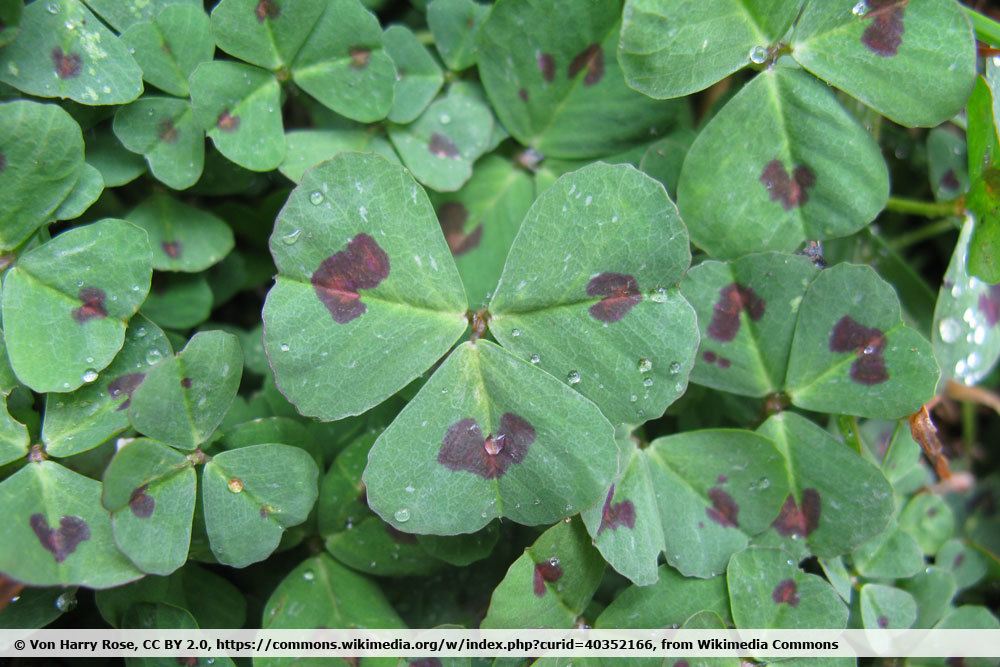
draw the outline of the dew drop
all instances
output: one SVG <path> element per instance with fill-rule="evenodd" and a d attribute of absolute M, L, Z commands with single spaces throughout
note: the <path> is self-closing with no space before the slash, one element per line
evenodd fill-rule
<path fill-rule="evenodd" d="M 287 234 L 282 237 L 282 242 L 287 245 L 292 245 L 296 243 L 299 238 L 301 234 L 301 229 L 296 229 L 291 232 Z"/>
<path fill-rule="evenodd" d="M 537 354 L 532 354 L 530 357 L 530 361 L 532 364 L 536 364 L 540 363 L 540 356 Z"/>
<path fill-rule="evenodd" d="M 511 336 L 514 337 L 519 337 L 522 335 L 522 331 L 520 329 L 514 328 L 511 332 Z"/>
<path fill-rule="evenodd" d="M 91 369 L 87 369 L 83 374 L 81 380 L 86 383 L 91 383 L 97 380 L 99 376 L 96 370 Z"/>
<path fill-rule="evenodd" d="M 681 364 L 677 361 L 673 361 L 669 366 L 669 371 L 670 375 L 676 375 L 680 372 L 681 368 Z"/>
<path fill-rule="evenodd" d="M 58 596 L 55 601 L 55 606 L 58 611 L 65 613 L 74 609 L 77 605 L 77 599 L 74 591 L 67 591 Z"/>
<path fill-rule="evenodd" d="M 650 295 L 650 300 L 656 303 L 663 303 L 667 302 L 668 298 L 668 293 L 666 289 L 662 287 L 656 289 L 652 295 Z"/>
<path fill-rule="evenodd" d="M 318 206 L 324 202 L 325 198 L 322 192 L 317 190 L 311 193 L 309 198 L 311 205 Z"/>
<path fill-rule="evenodd" d="M 242 481 L 238 478 L 231 478 L 227 483 L 228 489 L 233 493 L 239 493 L 243 491 L 244 486 Z"/>
<path fill-rule="evenodd" d="M 307 581 L 313 581 L 315 578 L 315 574 L 312 570 L 307 570 L 303 572 L 302 578 Z"/>
<path fill-rule="evenodd" d="M 654 380 L 650 377 L 646 377 L 643 381 L 644 388 L 645 387 L 650 387 L 654 384 Z"/>
<path fill-rule="evenodd" d="M 756 64 L 763 64 L 767 58 L 767 49 L 764 47 L 759 45 L 752 48 L 749 53 L 749 57 L 750 61 Z"/>
<path fill-rule="evenodd" d="M 557 567 L 561 564 L 559 558 L 555 557 L 551 557 L 548 561 L 549 565 L 553 567 Z"/>
<path fill-rule="evenodd" d="M 48 2 L 46 8 L 49 13 L 55 15 L 60 12 L 60 8 L 58 3 L 53 1 L 54 2 Z"/>
<path fill-rule="evenodd" d="M 640 358 L 638 362 L 638 370 L 642 373 L 646 373 L 651 371 L 653 366 L 652 361 L 647 358 Z"/>
<path fill-rule="evenodd" d="M 287 352 L 291 349 L 290 348 L 289 344 L 283 342 L 280 346 L 280 350 L 283 352 Z"/>
<path fill-rule="evenodd" d="M 146 336 L 147 335 L 147 331 L 145 327 L 140 326 L 136 331 L 136 337 L 138 338 L 142 338 Z"/>
<path fill-rule="evenodd" d="M 151 366 L 156 364 L 162 360 L 163 356 L 161 352 L 157 349 L 153 348 L 146 353 L 145 358 L 146 363 Z"/>
<path fill-rule="evenodd" d="M 632 394 L 629 399 L 631 401 L 630 402 L 634 403 L 637 402 L 638 398 L 638 396 L 634 394 Z"/>
<path fill-rule="evenodd" d="M 402 523 L 407 522 L 410 518 L 410 511 L 406 508 L 401 508 L 394 513 L 394 517 L 397 522 Z"/>
<path fill-rule="evenodd" d="M 439 117 L 439 121 L 442 125 L 446 125 L 450 124 L 451 120 L 452 120 L 449 114 L 443 112 Z"/>
<path fill-rule="evenodd" d="M 939 324 L 939 332 L 942 340 L 947 343 L 953 343 L 958 339 L 961 333 L 961 326 L 957 320 L 949 317 L 942 320 Z"/>
<path fill-rule="evenodd" d="M 578 384 L 581 380 L 581 376 L 579 372 L 574 370 L 570 372 L 567 376 L 567 380 L 568 384 L 573 385 Z"/>
<path fill-rule="evenodd" d="M 867 14 L 869 10 L 868 5 L 866 0 L 861 0 L 855 4 L 852 9 L 852 14 L 859 17 L 863 17 Z"/>

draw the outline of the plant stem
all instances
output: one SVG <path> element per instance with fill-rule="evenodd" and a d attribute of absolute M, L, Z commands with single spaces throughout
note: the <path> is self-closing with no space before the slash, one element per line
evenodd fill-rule
<path fill-rule="evenodd" d="M 891 249 L 898 251 L 908 247 L 914 244 L 944 233 L 957 229 L 952 218 L 944 218 L 898 236 L 890 242 Z"/>
<path fill-rule="evenodd" d="M 886 210 L 902 213 L 908 213 L 930 218 L 938 218 L 948 216 L 959 215 L 961 211 L 960 201 L 956 200 L 944 202 L 928 202 L 896 197 L 890 197 L 886 206 Z"/>
<path fill-rule="evenodd" d="M 968 7 L 963 7 L 972 23 L 975 33 L 977 39 L 994 47 L 1000 47 L 1000 23 Z"/>
<path fill-rule="evenodd" d="M 863 447 L 858 426 L 857 418 L 849 415 L 838 415 L 837 420 L 838 427 L 846 443 L 860 455 Z"/>

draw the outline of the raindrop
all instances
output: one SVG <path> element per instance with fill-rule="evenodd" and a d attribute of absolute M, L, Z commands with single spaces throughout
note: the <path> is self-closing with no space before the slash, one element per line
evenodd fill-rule
<path fill-rule="evenodd" d="M 439 117 L 439 122 L 443 125 L 451 124 L 450 123 L 452 119 L 449 114 L 443 112 Z"/>
<path fill-rule="evenodd" d="M 961 333 L 961 327 L 958 321 L 950 317 L 942 320 L 939 324 L 939 332 L 942 340 L 947 343 L 953 343 L 958 339 Z"/>
<path fill-rule="evenodd" d="M 322 192 L 317 190 L 311 193 L 309 198 L 311 205 L 318 206 L 324 202 L 325 198 Z"/>
<path fill-rule="evenodd" d="M 415 489 L 412 485 L 408 485 L 404 490 L 408 493 L 412 493 L 416 490 Z"/>
<path fill-rule="evenodd" d="M 51 1 L 53 2 L 48 2 L 46 7 L 48 12 L 54 15 L 60 13 L 60 8 L 57 2 Z"/>
<path fill-rule="evenodd" d="M 161 352 L 157 349 L 153 348 L 146 353 L 145 358 L 146 363 L 151 366 L 156 364 L 161 360 L 163 356 Z"/>
<path fill-rule="evenodd" d="M 233 493 L 239 493 L 243 491 L 244 486 L 242 481 L 238 478 L 231 478 L 227 484 L 229 490 Z"/>
<path fill-rule="evenodd" d="M 673 361 L 669 366 L 669 371 L 670 375 L 675 375 L 679 373 L 681 369 L 681 364 L 677 361 Z"/>
<path fill-rule="evenodd" d="M 394 513 L 394 517 L 396 521 L 400 523 L 404 523 L 408 521 L 410 517 L 410 511 L 406 508 L 401 508 Z"/>
<path fill-rule="evenodd" d="M 540 363 L 540 356 L 537 354 L 533 354 L 530 356 L 530 360 L 532 364 L 536 364 Z"/>
<path fill-rule="evenodd" d="M 646 373 L 651 371 L 653 366 L 651 360 L 644 358 L 640 358 L 638 364 L 638 370 L 642 373 Z"/>
<path fill-rule="evenodd" d="M 522 331 L 520 329 L 514 328 L 511 332 L 511 336 L 514 337 L 518 337 L 522 335 Z"/>
<path fill-rule="evenodd" d="M 287 352 L 290 350 L 290 346 L 286 343 L 282 343 L 280 346 L 280 350 L 283 352 Z"/>
<path fill-rule="evenodd" d="M 654 293 L 650 296 L 650 300 L 656 303 L 663 303 L 667 302 L 668 298 L 668 292 L 665 288 L 661 287 L 656 289 Z"/>
<path fill-rule="evenodd" d="M 749 57 L 750 61 L 756 64 L 762 64 L 766 61 L 768 53 L 765 47 L 759 45 L 752 48 L 749 53 Z"/>
<path fill-rule="evenodd" d="M 313 581 L 315 578 L 315 574 L 314 572 L 310 570 L 305 570 L 307 571 L 304 571 L 302 576 L 304 580 L 309 581 Z"/>
<path fill-rule="evenodd" d="M 859 17 L 863 17 L 867 14 L 869 10 L 868 5 L 866 0 L 861 0 L 855 4 L 852 9 L 852 14 Z"/>
<path fill-rule="evenodd" d="M 296 243 L 299 238 L 301 234 L 301 229 L 296 229 L 291 232 L 287 234 L 282 237 L 282 241 L 287 245 L 292 245 Z"/>
<path fill-rule="evenodd" d="M 55 606 L 59 612 L 65 613 L 74 609 L 77 605 L 77 601 L 75 591 L 67 591 L 58 596 L 55 601 Z"/>
<path fill-rule="evenodd" d="M 654 383 L 653 378 L 649 377 L 647 377 L 643 380 L 643 384 L 646 388 L 651 387 Z"/>
<path fill-rule="evenodd" d="M 551 557 L 548 561 L 549 565 L 553 567 L 557 567 L 561 564 L 559 558 L 555 557 Z"/>
<path fill-rule="evenodd" d="M 99 376 L 96 370 L 91 369 L 87 369 L 82 376 L 83 382 L 87 383 L 91 383 L 97 380 Z"/>
<path fill-rule="evenodd" d="M 632 394 L 629 399 L 631 401 L 630 402 L 634 403 L 637 402 L 638 398 L 638 396 L 634 394 Z"/>
<path fill-rule="evenodd" d="M 136 337 L 138 338 L 142 338 L 146 336 L 147 335 L 147 331 L 145 327 L 140 326 L 136 331 Z"/>
<path fill-rule="evenodd" d="M 569 373 L 567 377 L 567 381 L 570 385 L 574 385 L 578 384 L 581 380 L 581 376 L 579 372 L 574 370 Z"/>

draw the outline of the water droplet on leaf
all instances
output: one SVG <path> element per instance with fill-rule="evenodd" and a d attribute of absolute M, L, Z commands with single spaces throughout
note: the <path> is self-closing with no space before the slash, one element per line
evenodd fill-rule
<path fill-rule="evenodd" d="M 642 373 L 646 373 L 651 371 L 653 366 L 652 361 L 646 358 L 640 358 L 638 364 L 638 370 Z"/>
<path fill-rule="evenodd" d="M 82 376 L 83 382 L 87 383 L 91 383 L 97 380 L 99 376 L 96 370 L 91 369 L 87 369 Z"/>
<path fill-rule="evenodd" d="M 756 64 L 762 64 L 766 61 L 768 52 L 766 48 L 758 45 L 752 48 L 749 53 L 749 57 L 750 61 Z"/>
<path fill-rule="evenodd" d="M 581 376 L 579 372 L 574 370 L 569 373 L 567 377 L 567 382 L 571 385 L 578 384 L 581 380 Z"/>
<path fill-rule="evenodd" d="M 961 333 L 961 326 L 955 319 L 950 317 L 942 320 L 939 324 L 939 332 L 942 340 L 947 343 L 953 343 L 958 339 Z"/>
<path fill-rule="evenodd" d="M 309 198 L 310 202 L 315 206 L 318 206 L 324 202 L 325 198 L 322 192 L 317 190 L 312 192 Z"/>
<path fill-rule="evenodd" d="M 396 521 L 400 523 L 404 523 L 408 521 L 410 517 L 410 511 L 406 508 L 401 508 L 394 513 L 394 517 Z"/>

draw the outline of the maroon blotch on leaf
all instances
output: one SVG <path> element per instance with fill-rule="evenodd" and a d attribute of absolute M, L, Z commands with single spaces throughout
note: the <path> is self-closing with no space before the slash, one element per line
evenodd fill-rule
<path fill-rule="evenodd" d="M 732 283 L 720 289 L 720 298 L 713 307 L 713 313 L 707 332 L 710 337 L 721 342 L 727 342 L 733 340 L 738 332 L 741 324 L 740 313 L 745 312 L 752 321 L 759 321 L 764 315 L 766 308 L 766 302 L 756 294 L 752 288 L 736 283 Z"/>
<path fill-rule="evenodd" d="M 546 590 L 546 583 L 553 583 L 562 577 L 563 571 L 557 558 L 550 558 L 552 559 L 535 564 L 533 579 L 533 590 L 535 595 L 539 597 L 544 597 Z"/>
<path fill-rule="evenodd" d="M 180 381 L 181 386 L 186 389 L 191 388 L 193 383 L 191 377 L 183 377 Z"/>
<path fill-rule="evenodd" d="M 366 312 L 366 306 L 361 301 L 359 290 L 376 288 L 390 273 L 390 265 L 388 255 L 369 234 L 362 233 L 357 235 L 349 241 L 345 250 L 336 253 L 324 260 L 310 278 L 318 297 L 328 310 L 337 323 L 344 324 L 353 320 Z"/>
<path fill-rule="evenodd" d="M 107 312 L 104 305 L 106 296 L 104 291 L 98 288 L 86 287 L 79 290 L 78 297 L 82 304 L 80 307 L 73 309 L 72 316 L 76 322 L 82 324 L 92 319 L 98 319 L 107 317 Z"/>
<path fill-rule="evenodd" d="M 889 378 L 883 355 L 886 341 L 881 329 L 865 327 L 846 314 L 837 323 L 832 330 L 829 345 L 830 350 L 834 352 L 854 352 L 857 358 L 851 366 L 850 375 L 855 382 L 866 385 L 880 384 Z"/>
<path fill-rule="evenodd" d="M 878 627 L 884 629 L 889 627 L 889 619 L 885 616 L 879 616 L 877 620 Z"/>
<path fill-rule="evenodd" d="M 793 495 L 789 493 L 773 525 L 776 531 L 783 536 L 790 536 L 794 535 L 807 537 L 818 527 L 821 513 L 821 499 L 817 490 L 811 488 L 802 490 L 802 504 L 800 508 Z"/>
<path fill-rule="evenodd" d="M 450 426 L 445 435 L 437 459 L 441 464 L 453 471 L 467 471 L 487 479 L 495 479 L 504 475 L 510 466 L 522 462 L 536 437 L 535 430 L 529 422 L 516 414 L 508 412 L 501 417 L 498 431 L 484 438 L 476 419 L 469 418 L 463 419 Z"/>
<path fill-rule="evenodd" d="M 635 508 L 633 503 L 629 500 L 624 500 L 617 503 L 612 502 L 616 486 L 612 485 L 608 493 L 603 507 L 601 523 L 598 530 L 598 536 L 606 529 L 616 530 L 620 526 L 624 526 L 630 529 L 634 528 L 635 520 Z"/>
<path fill-rule="evenodd" d="M 65 53 L 61 47 L 56 47 L 52 52 L 52 58 L 55 71 L 58 77 L 64 80 L 74 78 L 80 75 L 82 67 L 82 60 L 80 55 L 75 53 Z"/>
<path fill-rule="evenodd" d="M 544 81 L 551 82 L 554 80 L 556 67 L 554 58 L 550 53 L 539 52 L 536 57 L 537 65 Z"/>
<path fill-rule="evenodd" d="M 152 514 L 155 508 L 155 499 L 147 493 L 148 485 L 144 484 L 133 491 L 129 500 L 129 506 L 133 514 L 139 518 L 149 518 Z"/>
<path fill-rule="evenodd" d="M 991 328 L 996 326 L 1000 320 L 1000 284 L 990 287 L 987 293 L 981 294 L 978 301 L 979 310 L 983 313 L 987 323 Z"/>
<path fill-rule="evenodd" d="M 712 507 L 706 507 L 706 514 L 714 521 L 719 524 L 726 527 L 738 527 L 738 515 L 739 507 L 731 495 L 721 488 L 717 487 L 713 487 L 708 492 L 709 499 L 712 501 Z"/>
<path fill-rule="evenodd" d="M 962 186 L 954 170 L 949 168 L 942 176 L 939 182 L 942 188 L 952 191 L 956 191 Z"/>
<path fill-rule="evenodd" d="M 637 280 L 632 275 L 610 272 L 605 272 L 593 277 L 589 282 L 586 289 L 587 295 L 592 297 L 599 296 L 603 297 L 600 301 L 589 308 L 591 316 L 601 321 L 610 323 L 619 321 L 635 306 L 643 299 Z"/>
<path fill-rule="evenodd" d="M 809 198 L 808 190 L 816 183 L 815 173 L 806 165 L 796 165 L 790 175 L 780 161 L 776 159 L 771 161 L 764 167 L 759 180 L 766 188 L 772 201 L 779 201 L 786 211 L 799 207 L 807 203 Z"/>
<path fill-rule="evenodd" d="M 904 13 L 910 0 L 866 0 L 869 10 L 864 18 L 872 20 L 861 36 L 861 41 L 869 50 L 882 57 L 891 57 L 896 55 L 901 44 L 905 29 L 904 20 Z"/>
<path fill-rule="evenodd" d="M 436 132 L 432 134 L 428 144 L 428 149 L 430 153 L 437 157 L 442 158 L 458 159 L 461 154 L 457 146 L 445 135 Z"/>
<path fill-rule="evenodd" d="M 280 7 L 272 0 L 259 0 L 255 9 L 255 13 L 258 21 L 261 23 L 268 19 L 275 19 L 279 17 L 281 12 Z"/>
<path fill-rule="evenodd" d="M 165 254 L 172 259 L 176 259 L 181 255 L 182 247 L 180 241 L 163 241 L 161 246 Z"/>
<path fill-rule="evenodd" d="M 772 598 L 775 604 L 787 604 L 793 607 L 797 606 L 799 602 L 799 598 L 797 592 L 797 586 L 793 579 L 785 579 L 776 586 L 772 593 Z"/>
<path fill-rule="evenodd" d="M 521 100 L 528 103 L 529 97 L 529 92 L 524 88 L 519 88 L 518 95 Z"/>
<path fill-rule="evenodd" d="M 145 377 L 145 373 L 132 373 L 120 376 L 109 383 L 108 388 L 108 393 L 111 398 L 115 399 L 123 395 L 127 396 L 126 400 L 118 407 L 118 411 L 124 410 L 129 407 L 131 398 L 134 392 L 143 381 Z"/>
<path fill-rule="evenodd" d="M 588 46 L 574 57 L 568 67 L 568 76 L 571 80 L 575 78 L 579 72 L 586 68 L 587 73 L 584 78 L 584 86 L 590 86 L 596 84 L 601 80 L 604 74 L 604 55 L 602 47 L 598 44 L 594 43 Z"/>
<path fill-rule="evenodd" d="M 705 351 L 702 356 L 704 360 L 708 363 L 717 365 L 720 369 L 728 369 L 731 365 L 731 360 L 725 357 L 718 356 L 715 352 L 709 351 Z"/>
<path fill-rule="evenodd" d="M 481 241 L 483 230 L 482 224 L 478 225 L 471 233 L 465 234 L 464 227 L 468 217 L 468 210 L 461 202 L 447 202 L 440 207 L 437 212 L 440 225 L 453 256 L 460 256 L 478 247 Z"/>
<path fill-rule="evenodd" d="M 237 116 L 232 115 L 228 110 L 224 110 L 219 116 L 216 123 L 218 129 L 224 132 L 234 132 L 239 128 L 240 120 Z"/>
<path fill-rule="evenodd" d="M 165 118 L 160 123 L 158 127 L 158 136 L 160 140 L 166 143 L 171 144 L 175 143 L 178 139 L 179 133 L 174 124 L 173 120 L 169 118 Z"/>
<path fill-rule="evenodd" d="M 369 63 L 371 55 L 371 50 L 366 47 L 356 46 L 349 49 L 349 54 L 351 61 L 351 67 L 355 69 L 364 69 Z"/>
<path fill-rule="evenodd" d="M 63 562 L 68 556 L 74 552 L 80 543 L 90 538 L 90 528 L 82 518 L 75 516 L 63 516 L 57 529 L 51 528 L 44 514 L 37 513 L 32 515 L 29 520 L 30 525 L 42 546 L 52 554 L 58 563 Z"/>

